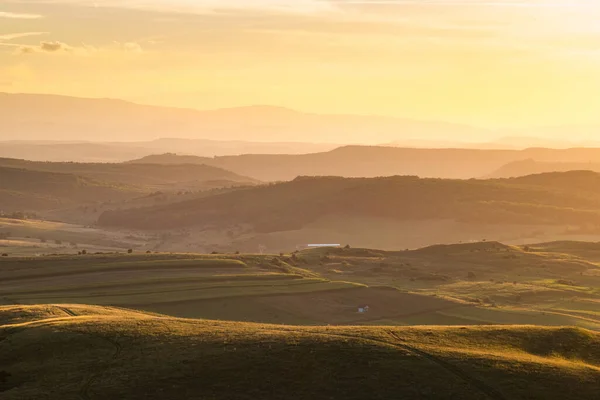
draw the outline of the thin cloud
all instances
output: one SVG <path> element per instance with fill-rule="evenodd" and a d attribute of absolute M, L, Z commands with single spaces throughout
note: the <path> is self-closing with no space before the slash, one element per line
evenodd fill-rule
<path fill-rule="evenodd" d="M 12 40 L 26 37 L 44 35 L 49 33 L 47 32 L 24 32 L 22 33 L 17 33 L 0 35 L 0 42 L 6 41 L 10 41 Z"/>
<path fill-rule="evenodd" d="M 19 13 L 7 12 L 0 11 L 0 18 L 22 19 L 36 19 L 43 18 L 43 16 L 38 14 Z"/>
<path fill-rule="evenodd" d="M 141 53 L 144 51 L 143 50 L 140 44 L 136 42 L 127 42 L 123 43 L 119 42 L 114 42 L 119 48 L 127 52 L 137 53 Z"/>
<path fill-rule="evenodd" d="M 12 43 L 0 42 L 0 46 L 15 48 L 14 55 L 44 54 L 68 54 L 85 56 L 107 52 L 115 52 L 140 54 L 144 52 L 142 46 L 136 42 L 120 42 L 116 41 L 109 45 L 101 47 L 94 46 L 83 43 L 75 46 L 59 41 L 43 41 L 36 45 L 28 45 Z"/>

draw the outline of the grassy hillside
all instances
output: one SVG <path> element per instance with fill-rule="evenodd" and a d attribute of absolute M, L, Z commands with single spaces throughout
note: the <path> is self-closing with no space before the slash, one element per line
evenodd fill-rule
<path fill-rule="evenodd" d="M 383 178 L 300 177 L 290 182 L 257 187 L 181 203 L 142 209 L 106 212 L 99 219 L 100 225 L 147 229 L 164 229 L 199 226 L 216 226 L 227 228 L 240 224 L 250 225 L 256 232 L 271 232 L 295 230 L 328 216 L 381 218 L 390 221 L 453 220 L 475 224 L 562 225 L 583 225 L 600 226 L 600 195 L 592 190 L 600 181 L 600 175 L 586 171 L 561 174 L 550 174 L 505 180 L 446 180 L 396 176 Z"/>
<path fill-rule="evenodd" d="M 147 245 L 148 237 L 141 235 L 132 235 L 126 232 L 108 231 L 88 226 L 75 225 L 66 223 L 28 219 L 0 218 L 0 253 L 23 256 L 35 256 L 58 253 L 69 254 L 76 254 L 84 249 L 92 253 L 97 252 L 105 252 L 122 251 L 131 248 L 139 248 Z"/>
<path fill-rule="evenodd" d="M 140 189 L 129 185 L 111 183 L 72 174 L 6 167 L 0 166 L 0 202 L 3 212 L 41 210 L 70 206 L 81 203 L 115 200 L 119 201 L 138 196 L 142 193 Z"/>
<path fill-rule="evenodd" d="M 50 399 L 83 398 L 172 399 L 376 399 L 406 398 L 449 399 L 591 399 L 597 395 L 600 372 L 600 335 L 589 331 L 571 328 L 502 327 L 456 328 L 432 327 L 397 328 L 387 327 L 298 327 L 177 319 L 119 309 L 89 306 L 56 305 L 52 306 L 16 306 L 0 307 L 0 390 L 3 399 L 45 398 Z"/>
<path fill-rule="evenodd" d="M 313 271 L 328 279 L 341 280 L 364 284 L 374 288 L 380 285 L 391 286 L 405 292 L 432 296 L 476 307 L 456 307 L 418 315 L 401 323 L 429 324 L 433 321 L 443 324 L 463 324 L 482 323 L 560 325 L 577 325 L 596 330 L 600 329 L 600 245 L 596 243 L 565 242 L 523 246 L 510 246 L 495 242 L 481 242 L 450 245 L 439 245 L 411 251 L 390 252 L 367 249 L 320 249 L 307 251 L 302 253 Z M 394 323 L 394 318 L 389 318 L 379 323 Z"/>

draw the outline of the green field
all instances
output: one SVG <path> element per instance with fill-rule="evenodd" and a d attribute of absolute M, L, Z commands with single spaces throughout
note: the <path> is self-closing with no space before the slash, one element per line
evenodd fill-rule
<path fill-rule="evenodd" d="M 593 257 L 596 245 L 576 243 L 544 244 L 526 247 L 508 246 L 493 241 L 432 247 L 411 251 L 388 252 L 370 249 L 329 249 L 307 250 L 290 255 L 212 254 L 106 254 L 0 258 L 0 302 L 7 304 L 90 304 L 127 307 L 181 317 L 302 325 L 448 325 L 529 324 L 551 326 L 575 326 L 600 331 L 600 268 Z M 369 304 L 369 313 L 360 314 L 358 308 Z"/>

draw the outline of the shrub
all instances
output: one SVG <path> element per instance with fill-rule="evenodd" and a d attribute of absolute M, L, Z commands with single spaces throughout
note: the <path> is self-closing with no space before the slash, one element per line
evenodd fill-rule
<path fill-rule="evenodd" d="M 151 254 L 151 251 L 149 250 L 145 252 L 147 253 L 145 254 Z"/>
<path fill-rule="evenodd" d="M 81 253 L 82 255 L 86 255 L 87 253 L 87 249 L 86 251 L 85 249 L 81 251 Z"/>
<path fill-rule="evenodd" d="M 7 253 L 3 253 L 2 256 L 3 257 L 8 257 L 8 254 Z"/>
<path fill-rule="evenodd" d="M 133 249 L 129 249 L 127 250 L 128 254 L 132 254 L 133 253 Z"/>
<path fill-rule="evenodd" d="M 556 280 L 556 283 L 561 285 L 572 286 L 576 286 L 576 283 L 573 281 L 562 279 L 558 279 L 560 280 Z"/>

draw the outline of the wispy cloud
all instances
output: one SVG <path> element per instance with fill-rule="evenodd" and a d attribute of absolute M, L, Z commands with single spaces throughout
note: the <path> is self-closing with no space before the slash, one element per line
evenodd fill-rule
<path fill-rule="evenodd" d="M 140 54 L 144 52 L 142 46 L 136 42 L 114 42 L 110 45 L 99 47 L 94 46 L 83 43 L 79 45 L 72 45 L 59 41 L 43 41 L 36 45 L 28 45 L 12 43 L 0 42 L 0 46 L 15 48 L 14 55 L 44 54 L 68 54 L 82 56 L 88 56 L 110 52 L 133 53 Z"/>
<path fill-rule="evenodd" d="M 0 11 L 0 18 L 22 19 L 38 19 L 43 17 L 44 16 L 38 14 L 20 13 L 6 12 Z"/>
<path fill-rule="evenodd" d="M 12 40 L 26 37 L 44 35 L 49 33 L 47 32 L 22 32 L 24 33 L 20 33 L 6 34 L 0 35 L 0 42 L 6 41 L 10 41 Z"/>

